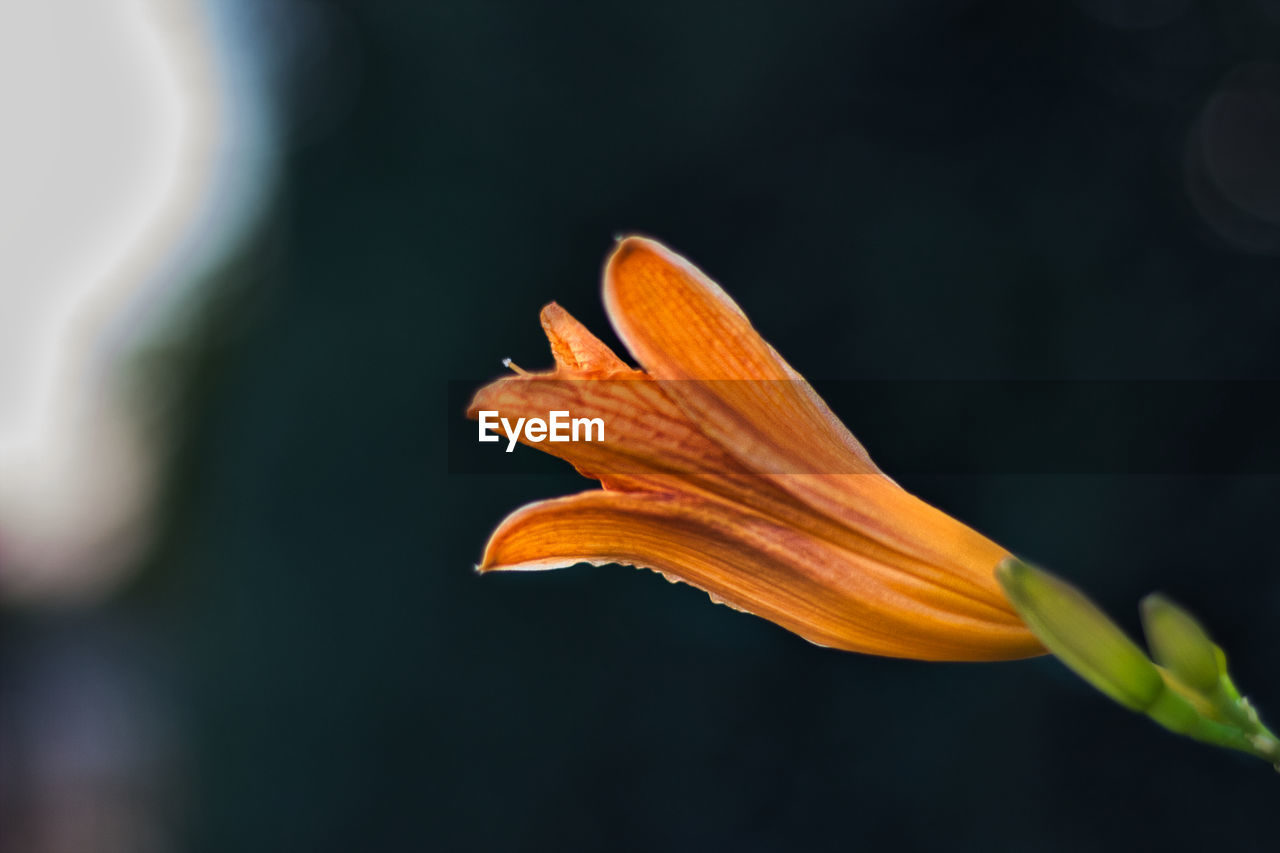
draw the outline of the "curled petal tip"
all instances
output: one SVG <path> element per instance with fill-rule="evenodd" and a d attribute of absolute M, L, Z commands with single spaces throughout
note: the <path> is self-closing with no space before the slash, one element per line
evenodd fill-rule
<path fill-rule="evenodd" d="M 661 245 L 649 239 L 635 235 L 620 235 L 615 238 L 615 246 L 606 261 L 605 270 L 605 277 L 607 281 L 612 271 L 638 253 L 666 249 Z"/>
<path fill-rule="evenodd" d="M 629 370 L 628 366 L 606 345 L 588 330 L 566 310 L 554 301 L 544 306 L 540 314 L 541 324 L 549 342 L 559 375 L 561 371 L 574 375 L 591 375 L 615 373 Z"/>

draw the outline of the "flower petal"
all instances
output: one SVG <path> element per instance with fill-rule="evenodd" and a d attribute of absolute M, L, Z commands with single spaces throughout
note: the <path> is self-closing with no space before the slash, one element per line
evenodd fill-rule
<path fill-rule="evenodd" d="M 629 367 L 567 311 L 554 302 L 544 307 L 540 316 L 557 366 L 551 371 L 504 377 L 477 390 L 466 412 L 474 420 L 482 410 L 496 411 L 509 418 L 545 418 L 553 411 L 569 412 L 573 418 L 600 419 L 604 425 L 604 441 L 530 442 L 522 431 L 521 442 L 571 462 L 582 474 L 598 479 L 609 488 L 664 490 L 680 488 L 671 475 L 683 473 L 748 473 L 728 453 L 708 439 L 645 373 Z"/>
<path fill-rule="evenodd" d="M 719 286 L 689 262 L 653 240 L 631 236 L 619 242 L 604 271 L 604 301 L 615 330 L 646 371 L 656 379 L 669 381 L 668 393 L 676 397 L 689 416 L 740 458 L 755 459 L 772 473 L 793 472 L 850 473 L 879 472 L 863 448 L 812 389 L 755 330 L 741 310 Z"/>
<path fill-rule="evenodd" d="M 768 619 L 817 644 L 866 653 L 931 660 L 997 660 L 1036 655 L 1043 651 L 1022 623 L 1007 620 L 1003 612 L 806 533 L 749 512 L 687 496 L 593 491 L 527 505 L 506 518 L 490 538 L 480 570 L 544 569 L 584 562 L 629 564 L 653 569 L 707 591 L 715 599 Z"/>
<path fill-rule="evenodd" d="M 542 309 L 540 316 L 542 326 L 549 340 L 557 366 L 556 375 L 574 375 L 580 378 L 614 375 L 639 374 L 622 361 L 613 351 L 557 303 L 551 302 Z"/>
<path fill-rule="evenodd" d="M 623 240 L 605 265 L 604 298 L 612 323 L 630 351 L 665 390 L 699 429 L 750 470 L 758 472 L 812 511 L 912 559 L 922 572 L 941 584 L 948 575 L 974 588 L 982 598 L 1012 611 L 993 576 L 995 566 L 1009 553 L 994 542 L 901 489 L 874 466 L 866 452 L 806 382 L 763 339 L 729 296 L 694 265 L 652 240 L 634 237 Z"/>
<path fill-rule="evenodd" d="M 604 441 L 529 442 L 522 432 L 520 441 L 570 462 L 580 473 L 600 480 L 607 489 L 681 494 L 729 504 L 770 517 L 780 524 L 825 540 L 844 549 L 865 554 L 904 573 L 1003 611 L 1008 620 L 1014 620 L 1014 613 L 990 576 L 993 568 L 1007 553 L 994 543 L 909 494 L 881 475 L 835 475 L 826 479 L 838 481 L 843 514 L 847 519 L 858 505 L 870 506 L 874 513 L 853 526 L 816 511 L 779 484 L 795 485 L 798 475 L 771 478 L 752 471 L 703 434 L 662 391 L 666 384 L 649 381 L 574 381 L 533 377 L 507 377 L 478 390 L 467 413 L 474 419 L 481 410 L 495 410 L 507 417 L 546 417 L 552 411 L 571 411 L 574 417 L 600 418 L 605 425 Z M 883 544 L 903 526 L 914 540 L 926 541 L 937 552 L 930 563 L 904 548 Z"/>
<path fill-rule="evenodd" d="M 583 474 L 600 480 L 606 487 L 615 489 L 671 491 L 684 489 L 678 475 L 702 474 L 712 476 L 735 473 L 753 478 L 734 458 L 700 432 L 654 382 L 640 374 L 634 379 L 568 381 L 543 375 L 506 377 L 479 389 L 468 408 L 467 417 L 476 418 L 482 410 L 497 411 L 510 418 L 546 418 L 551 411 L 569 412 L 573 418 L 600 419 L 604 425 L 604 441 L 531 442 L 521 433 L 521 442 L 570 462 Z"/>

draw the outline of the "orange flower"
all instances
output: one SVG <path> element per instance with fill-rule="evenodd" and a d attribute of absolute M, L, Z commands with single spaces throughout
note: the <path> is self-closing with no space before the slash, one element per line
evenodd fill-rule
<path fill-rule="evenodd" d="M 494 409 L 504 417 L 545 417 L 554 410 L 604 420 L 605 440 L 530 444 L 565 459 L 604 488 L 526 505 L 505 518 L 489 539 L 479 570 L 547 569 L 580 563 L 620 563 L 649 568 L 707 591 L 712 599 L 770 620 L 817 644 L 866 653 L 930 660 L 996 660 L 1031 656 L 1044 651 L 1009 605 L 992 573 L 1008 551 L 902 489 L 882 472 L 808 384 L 757 333 L 737 305 L 697 268 L 654 241 L 633 237 L 620 241 L 604 270 L 604 300 L 617 333 L 645 370 L 634 370 L 554 302 L 540 316 L 556 362 L 554 371 L 501 378 L 476 392 L 467 416 Z"/>

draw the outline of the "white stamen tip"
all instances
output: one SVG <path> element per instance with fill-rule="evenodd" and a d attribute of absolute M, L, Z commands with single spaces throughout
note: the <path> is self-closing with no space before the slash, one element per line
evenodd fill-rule
<path fill-rule="evenodd" d="M 528 376 L 527 372 L 516 364 L 509 358 L 504 358 L 502 361 L 503 366 L 511 370 L 521 376 Z"/>

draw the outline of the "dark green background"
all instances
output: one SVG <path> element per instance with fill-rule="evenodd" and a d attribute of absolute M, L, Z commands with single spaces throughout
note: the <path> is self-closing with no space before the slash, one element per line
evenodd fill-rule
<path fill-rule="evenodd" d="M 643 232 L 671 244 L 725 284 L 770 341 L 805 375 L 821 379 L 1277 379 L 1278 263 L 1221 235 L 1191 203 L 1197 117 L 1235 68 L 1275 58 L 1280 27 L 1262 3 L 1118 3 L 1169 20 L 1151 27 L 1116 27 L 1089 11 L 1103 5 L 1006 2 L 684 3 L 317 2 L 307 3 L 309 48 L 284 78 L 289 132 L 283 187 L 264 231 L 225 271 L 227 294 L 190 361 L 184 438 L 172 486 L 169 534 L 140 581 L 105 612 L 163 649 L 184 762 L 180 836 L 196 850 L 1275 850 L 1280 782 L 1264 764 L 1178 739 L 1103 699 L 1051 660 L 991 665 L 925 665 L 829 652 L 648 573 L 614 567 L 479 578 L 470 571 L 493 524 L 520 503 L 589 487 L 566 466 L 512 476 L 448 472 L 449 380 L 489 379 L 508 355 L 528 369 L 550 364 L 536 311 L 553 298 L 613 343 L 598 295 L 598 271 L 616 233 Z M 911 474 L 903 484 L 1030 559 L 1075 580 L 1134 631 L 1139 596 L 1160 588 L 1199 614 L 1231 654 L 1238 683 L 1280 721 L 1280 549 L 1274 533 L 1280 477 L 1232 474 Z M 1197 446 L 1197 424 L 1062 406 L 1051 429 Z M 857 401 L 838 410 L 875 456 L 898 453 L 893 429 L 862 433 Z M 947 406 L 923 419 L 962 458 Z M 1256 181 L 1275 192 L 1275 156 L 1264 145 Z M 1261 217 L 1248 225 L 1256 249 L 1275 237 Z M 964 423 L 1020 417 L 998 407 Z M 1260 453 L 1275 437 L 1249 433 Z"/>

